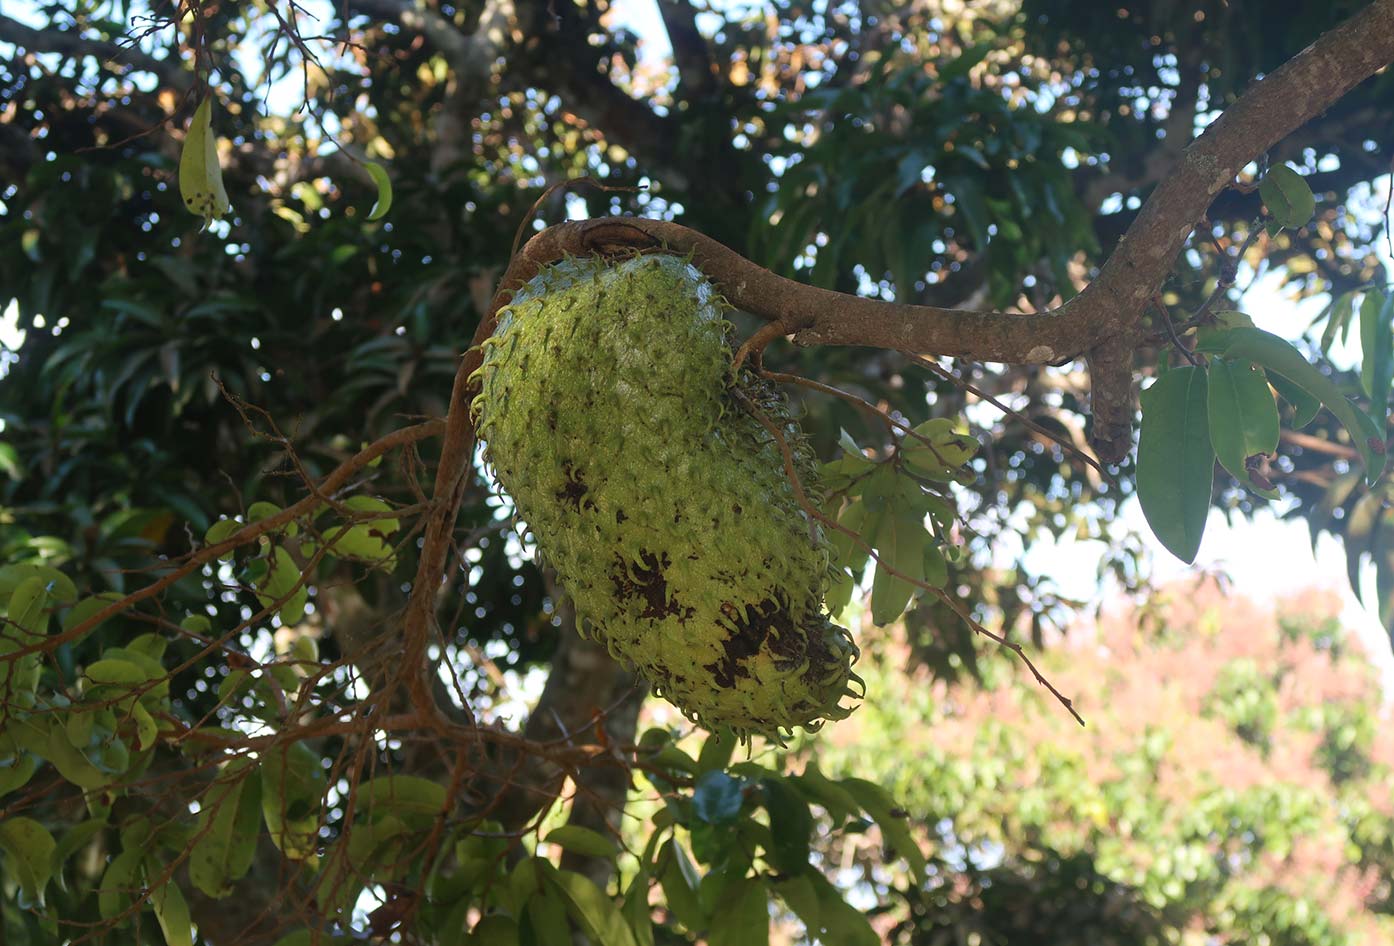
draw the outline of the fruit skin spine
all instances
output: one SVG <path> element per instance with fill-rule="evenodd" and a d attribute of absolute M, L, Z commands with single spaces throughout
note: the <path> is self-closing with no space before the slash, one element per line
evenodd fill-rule
<path fill-rule="evenodd" d="M 490 464 L 575 604 L 579 631 L 603 642 L 618 661 L 637 670 L 694 722 L 773 736 L 848 715 L 842 696 L 859 696 L 860 680 L 850 670 L 858 652 L 849 633 L 823 616 L 822 601 L 830 577 L 830 544 L 796 499 L 779 448 L 746 406 L 754 406 L 782 430 L 806 490 L 816 488 L 815 460 L 777 390 L 747 372 L 733 379 L 726 304 L 696 267 L 682 258 L 660 252 L 615 262 L 599 258 L 569 258 L 544 268 L 503 307 L 474 380 L 480 386 L 472 410 Z"/>

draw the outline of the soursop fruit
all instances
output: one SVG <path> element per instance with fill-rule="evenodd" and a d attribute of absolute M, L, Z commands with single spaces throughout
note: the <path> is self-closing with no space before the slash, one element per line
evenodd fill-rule
<path fill-rule="evenodd" d="M 488 461 L 574 603 L 581 632 L 602 641 L 620 662 L 639 671 L 658 693 L 702 725 L 773 736 L 850 713 L 840 702 L 862 684 L 850 668 L 858 653 L 849 633 L 823 614 L 823 597 L 830 579 L 830 543 L 798 502 L 773 439 L 748 408 L 751 403 L 782 429 L 808 490 L 817 482 L 814 459 L 779 393 L 747 372 L 734 378 L 725 303 L 698 269 L 680 257 L 658 253 L 617 261 L 572 258 L 549 266 L 516 292 L 486 343 L 473 410 Z"/>

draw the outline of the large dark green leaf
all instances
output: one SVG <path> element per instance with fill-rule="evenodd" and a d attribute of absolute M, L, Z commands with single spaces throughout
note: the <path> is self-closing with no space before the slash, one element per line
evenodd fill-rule
<path fill-rule="evenodd" d="M 723 909 L 715 910 L 708 940 L 709 946 L 767 946 L 769 939 L 768 893 L 763 882 L 754 878 L 742 878 L 727 885 L 722 891 Z"/>
<path fill-rule="evenodd" d="M 567 905 L 568 912 L 587 934 L 594 946 L 636 946 L 633 935 L 618 906 L 589 879 L 577 873 L 548 867 L 544 869 L 544 877 L 547 884 L 559 893 Z"/>
<path fill-rule="evenodd" d="M 1141 394 L 1142 414 L 1137 473 L 1137 491 L 1144 514 L 1155 535 L 1168 550 L 1187 563 L 1194 561 L 1203 535 L 1210 502 L 1215 456 L 1208 431 L 1206 374 L 1201 368 L 1188 366 L 1171 370 Z"/>
<path fill-rule="evenodd" d="M 1373 483 L 1383 472 L 1386 460 L 1383 438 L 1369 435 L 1370 419 L 1342 394 L 1335 384 L 1310 363 L 1289 343 L 1277 336 L 1259 329 L 1237 328 L 1216 337 L 1206 347 L 1232 359 L 1253 361 L 1270 371 L 1280 374 L 1321 400 L 1347 429 L 1366 467 L 1367 481 Z M 1380 423 L 1375 426 L 1382 429 L 1384 424 Z"/>
<path fill-rule="evenodd" d="M 1272 454 L 1276 450 L 1280 432 L 1277 407 L 1263 372 L 1246 363 L 1235 363 L 1223 358 L 1215 358 L 1210 364 L 1207 382 L 1209 435 L 1216 456 L 1227 471 L 1241 482 L 1263 495 L 1275 499 L 1276 493 L 1270 486 L 1254 481 L 1247 466 L 1250 458 Z"/>
<path fill-rule="evenodd" d="M 660 879 L 668 908 L 682 925 L 693 931 L 699 930 L 705 925 L 706 916 L 696 893 L 700 883 L 700 874 L 683 846 L 675 841 L 666 841 L 660 851 L 657 859 L 661 865 Z"/>
<path fill-rule="evenodd" d="M 810 838 L 814 825 L 807 801 L 781 778 L 770 777 L 762 780 L 761 785 L 765 795 L 765 806 L 769 816 L 772 845 L 767 854 L 772 865 L 783 874 L 796 874 L 808 866 L 810 851 Z"/>

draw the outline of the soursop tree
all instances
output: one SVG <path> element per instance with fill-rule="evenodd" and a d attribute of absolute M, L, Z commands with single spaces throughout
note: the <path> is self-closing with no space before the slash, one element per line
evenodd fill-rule
<path fill-rule="evenodd" d="M 660 0 L 647 32 L 603 4 L 356 1 L 323 9 L 235 4 L 138 8 L 84 1 L 0 14 L 0 282 L 23 339 L 0 367 L 5 563 L 0 794 L 7 939 L 293 944 L 368 938 L 450 942 L 765 942 L 773 910 L 824 943 L 856 943 L 919 927 L 932 873 L 924 818 L 880 784 L 806 761 L 819 736 L 735 752 L 740 738 L 847 715 L 860 692 L 851 655 L 884 649 L 874 625 L 903 627 L 905 660 L 945 678 L 997 673 L 998 647 L 1066 719 L 1072 698 L 1030 659 L 1071 604 L 1012 558 L 1012 546 L 1075 532 L 1111 541 L 1103 567 L 1137 586 L 1144 565 L 1134 540 L 1108 524 L 1135 491 L 1162 543 L 1189 560 L 1213 505 L 1246 515 L 1276 496 L 1378 566 L 1382 611 L 1392 599 L 1383 513 L 1393 294 L 1373 250 L 1394 49 L 1394 3 L 1134 5 L 1114 17 L 1059 3 L 771 5 L 768 17 Z M 680 305 L 630 337 L 589 340 L 641 310 L 611 299 L 564 323 L 574 338 L 529 337 L 522 307 L 572 299 L 555 274 L 580 265 L 604 283 L 638 259 L 680 273 L 714 311 L 691 335 Z M 1307 338 L 1282 339 L 1243 306 L 1240 277 L 1267 266 L 1332 303 Z M 669 527 L 654 510 L 699 508 L 755 491 L 750 530 Z M 831 852 L 869 830 L 881 842 L 875 884 L 839 888 Z M 670 716 L 641 729 L 639 709 L 655 685 L 715 733 Z M 1333 371 L 1319 354 L 1351 332 L 1363 342 L 1360 371 Z M 561 370 L 499 382 L 509 346 Z M 625 546 L 628 495 L 665 548 Z M 584 391 L 612 399 L 593 414 L 561 402 Z M 791 675 L 817 697 L 778 692 Z"/>

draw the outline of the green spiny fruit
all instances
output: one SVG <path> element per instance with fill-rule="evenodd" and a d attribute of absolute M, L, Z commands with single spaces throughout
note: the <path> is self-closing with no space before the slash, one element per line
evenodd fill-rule
<path fill-rule="evenodd" d="M 566 260 L 547 267 L 513 296 L 486 347 L 473 411 L 490 463 L 575 604 L 580 630 L 602 641 L 619 661 L 640 671 L 659 693 L 703 725 L 772 736 L 850 714 L 839 702 L 862 682 L 850 670 L 858 652 L 848 632 L 827 620 L 821 603 L 830 578 L 830 547 L 819 526 L 804 512 L 785 473 L 781 451 L 754 412 L 778 426 L 794 455 L 800 479 L 811 490 L 816 480 L 815 461 L 777 391 L 747 373 L 734 379 L 724 302 L 696 267 L 678 257 L 657 253 L 617 263 L 598 258 Z"/>

